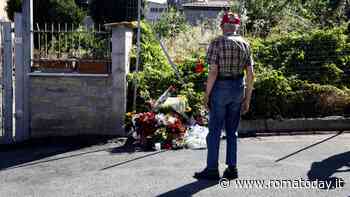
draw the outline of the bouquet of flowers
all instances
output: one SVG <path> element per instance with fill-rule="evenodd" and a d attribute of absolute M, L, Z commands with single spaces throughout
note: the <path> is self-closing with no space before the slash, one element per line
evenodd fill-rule
<path fill-rule="evenodd" d="M 154 143 L 160 143 L 162 148 L 167 149 L 171 149 L 182 148 L 183 144 L 183 140 L 187 129 L 183 122 L 183 118 L 179 114 L 175 112 L 171 112 L 167 114 L 151 112 L 143 112 L 145 113 L 134 114 L 132 117 L 132 122 L 135 129 L 135 133 L 141 145 L 148 149 L 152 147 Z"/>

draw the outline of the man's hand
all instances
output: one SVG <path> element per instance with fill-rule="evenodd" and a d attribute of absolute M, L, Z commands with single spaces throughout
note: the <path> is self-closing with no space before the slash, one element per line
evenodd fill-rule
<path fill-rule="evenodd" d="M 248 113 L 250 106 L 250 104 L 252 93 L 254 81 L 254 74 L 253 67 L 251 66 L 245 66 L 246 75 L 245 79 L 246 87 L 244 91 L 244 97 L 242 101 L 241 108 L 241 114 L 245 114 Z"/>
<path fill-rule="evenodd" d="M 210 98 L 209 100 L 212 90 L 212 89 L 216 80 L 218 73 L 218 65 L 214 64 L 209 66 L 211 67 L 210 68 L 206 85 L 206 88 L 204 102 L 206 109 L 210 110 Z"/>
<path fill-rule="evenodd" d="M 241 107 L 241 114 L 243 115 L 249 112 L 250 104 L 250 99 L 249 97 L 245 97 L 242 102 Z"/>

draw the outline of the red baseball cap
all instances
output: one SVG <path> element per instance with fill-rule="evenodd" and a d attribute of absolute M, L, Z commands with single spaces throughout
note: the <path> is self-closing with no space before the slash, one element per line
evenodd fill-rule
<path fill-rule="evenodd" d="M 228 24 L 240 25 L 241 20 L 240 19 L 238 15 L 231 12 L 226 12 L 223 16 L 221 23 L 221 25 Z"/>

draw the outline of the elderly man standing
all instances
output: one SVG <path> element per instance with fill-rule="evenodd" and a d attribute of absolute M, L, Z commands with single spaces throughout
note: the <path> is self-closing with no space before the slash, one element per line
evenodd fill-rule
<path fill-rule="evenodd" d="M 227 144 L 226 162 L 227 166 L 222 177 L 231 180 L 238 177 L 237 166 L 237 131 L 239 124 L 241 114 L 248 113 L 252 93 L 254 77 L 253 66 L 253 61 L 249 45 L 238 33 L 238 29 L 240 25 L 240 19 L 236 13 L 226 12 L 222 19 L 221 26 L 224 35 L 218 37 L 211 42 L 207 52 L 207 60 L 210 66 L 206 92 L 206 103 L 209 110 L 209 133 L 207 137 L 207 146 L 208 150 L 207 161 L 207 166 L 203 171 L 195 173 L 194 177 L 198 179 L 220 179 L 218 160 L 219 154 L 220 138 L 222 129 L 225 128 L 226 132 Z"/>

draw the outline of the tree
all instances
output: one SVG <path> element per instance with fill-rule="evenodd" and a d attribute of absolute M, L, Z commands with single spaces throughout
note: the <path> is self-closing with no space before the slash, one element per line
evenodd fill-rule
<path fill-rule="evenodd" d="M 246 26 L 248 32 L 264 37 L 268 35 L 274 27 L 278 25 L 283 20 L 288 20 L 287 24 L 292 23 L 290 19 L 297 20 L 311 21 L 313 26 L 324 27 L 336 27 L 349 20 L 350 6 L 350 0 L 277 0 L 235 0 L 230 8 L 236 11 L 241 11 L 242 7 L 246 12 L 248 19 Z"/>
<path fill-rule="evenodd" d="M 21 0 L 7 0 L 7 7 L 6 5 L 5 10 L 7 13 L 8 18 L 12 21 L 14 21 L 14 13 L 17 12 L 21 12 Z"/>
<path fill-rule="evenodd" d="M 49 23 L 58 23 L 79 24 L 85 18 L 86 14 L 82 9 L 77 6 L 74 0 L 33 0 L 34 22 L 42 24 L 46 22 Z M 6 11 L 9 18 L 13 21 L 15 12 L 21 12 L 22 6 L 21 0 L 7 0 L 7 4 Z"/>
<path fill-rule="evenodd" d="M 137 11 L 138 0 L 91 0 L 89 7 L 89 13 L 92 17 L 95 22 L 95 23 L 102 24 L 114 22 L 129 21 L 133 21 L 137 20 L 138 10 Z"/>

